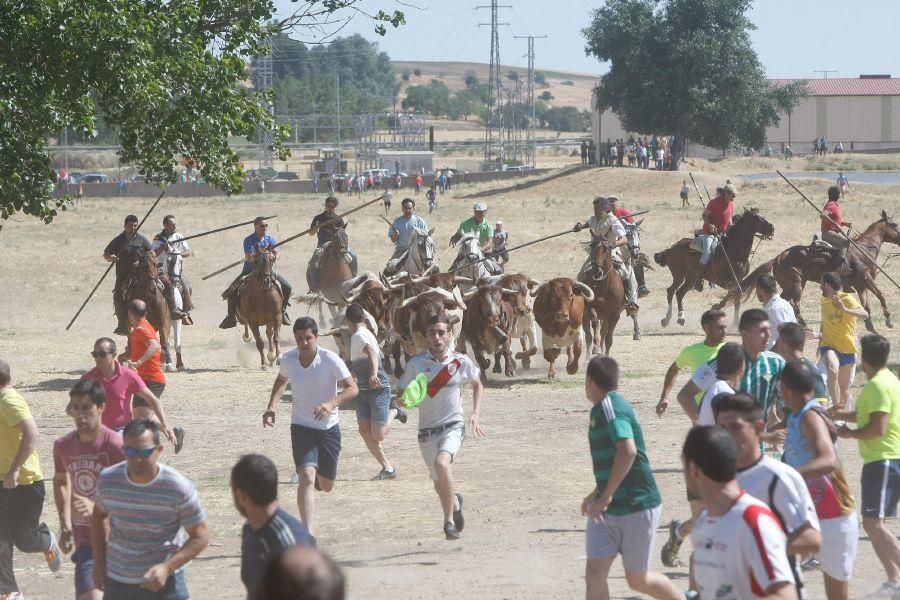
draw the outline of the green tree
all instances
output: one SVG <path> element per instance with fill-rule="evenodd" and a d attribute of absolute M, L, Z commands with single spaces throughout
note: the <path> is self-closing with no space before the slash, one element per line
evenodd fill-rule
<path fill-rule="evenodd" d="M 543 100 L 548 102 L 553 100 L 555 98 L 554 97 L 549 90 L 545 90 L 540 94 L 539 99 Z"/>
<path fill-rule="evenodd" d="M 421 69 L 420 68 L 416 68 L 413 70 L 413 74 L 417 77 L 421 77 L 422 73 Z"/>
<path fill-rule="evenodd" d="M 805 93 L 805 82 L 776 87 L 769 84 L 748 36 L 755 27 L 746 15 L 752 0 L 609 0 L 603 7 L 594 11 L 591 23 L 583 32 L 587 41 L 586 52 L 611 65 L 595 90 L 598 110 L 612 109 L 619 117 L 625 129 L 648 135 L 659 133 L 676 135 L 679 142 L 689 139 L 714 148 L 760 147 L 764 141 L 766 127 L 779 124 L 779 115 L 794 106 Z M 676 148 L 679 159 L 683 143 Z"/>
<path fill-rule="evenodd" d="M 536 71 L 534 73 L 534 81 L 539 85 L 546 85 L 546 78 L 545 76 L 542 72 Z"/>
<path fill-rule="evenodd" d="M 50 143 L 59 131 L 71 126 L 79 136 L 94 137 L 104 124 L 119 137 L 121 162 L 134 163 L 152 182 L 175 182 L 177 161 L 184 156 L 195 160 L 204 179 L 230 193 L 240 191 L 242 171 L 239 158 L 228 144 L 233 136 L 255 141 L 259 127 L 271 134 L 275 153 L 282 159 L 287 153 L 283 145 L 289 130 L 278 124 L 266 108 L 272 97 L 247 90 L 248 62 L 262 52 L 263 44 L 277 32 L 317 26 L 337 11 L 359 11 L 359 0 L 309 0 L 298 2 L 298 11 L 274 23 L 275 3 L 268 0 L 178 0 L 174 1 L 92 0 L 33 0 L 6 4 L 0 14 L 0 39 L 4 40 L 0 66 L 0 220 L 21 211 L 49 223 L 69 201 L 55 198 L 49 183 L 55 180 Z M 382 35 L 387 24 L 398 26 L 405 21 L 402 12 L 369 14 Z"/>

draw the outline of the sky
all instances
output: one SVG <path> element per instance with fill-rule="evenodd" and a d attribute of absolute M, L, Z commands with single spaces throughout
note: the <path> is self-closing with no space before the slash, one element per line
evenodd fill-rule
<path fill-rule="evenodd" d="M 818 70 L 834 71 L 828 77 L 856 77 L 861 74 L 890 74 L 900 78 L 900 54 L 892 41 L 900 27 L 900 0 L 756 0 L 749 15 L 758 28 L 751 34 L 756 51 L 770 78 L 812 78 L 824 76 Z M 377 36 L 371 21 L 353 10 L 340 13 L 345 17 L 353 15 L 338 35 L 360 34 L 374 42 L 395 61 L 459 61 L 488 63 L 490 55 L 490 27 L 478 27 L 479 23 L 490 23 L 490 9 L 476 10 L 475 6 L 489 4 L 489 0 L 360 0 L 359 6 L 367 12 L 402 10 L 408 22 L 396 30 L 389 26 L 385 37 Z M 535 41 L 536 68 L 592 74 L 602 74 L 607 67 L 584 52 L 585 41 L 580 31 L 590 22 L 591 12 L 600 5 L 599 0 L 499 0 L 513 8 L 499 8 L 499 21 L 510 25 L 500 27 L 500 56 L 502 65 L 526 66 L 527 40 L 513 38 L 520 35 L 549 36 Z M 287 0 L 275 0 L 280 15 L 287 15 L 298 4 Z M 316 41 L 316 34 L 297 32 L 291 36 L 304 41 Z"/>

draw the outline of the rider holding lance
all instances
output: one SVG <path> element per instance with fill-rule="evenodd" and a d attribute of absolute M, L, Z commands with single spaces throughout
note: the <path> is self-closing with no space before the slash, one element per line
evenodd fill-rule
<path fill-rule="evenodd" d="M 137 216 L 132 214 L 125 218 L 123 232 L 110 241 L 104 250 L 103 257 L 106 261 L 116 265 L 116 276 L 113 290 L 115 314 L 118 322 L 114 334 L 127 336 L 131 332 L 127 314 L 127 305 L 120 292 L 120 288 L 129 272 L 129 264 L 124 258 L 131 252 L 141 249 L 152 251 L 151 242 L 144 236 L 137 232 L 139 221 Z"/>
<path fill-rule="evenodd" d="M 153 237 L 152 248 L 157 254 L 158 271 L 164 287 L 164 295 L 173 319 L 182 319 L 191 308 L 190 295 L 191 286 L 183 272 L 177 272 L 174 268 L 179 256 L 184 259 L 192 254 L 186 241 L 181 241 L 184 237 L 180 232 L 176 231 L 177 225 L 174 215 L 166 215 L 163 220 L 163 229 Z M 183 284 L 182 303 L 184 309 L 178 309 L 175 297 L 175 287 L 178 283 L 179 278 Z"/>
<path fill-rule="evenodd" d="M 644 267 L 638 259 L 640 250 L 637 246 L 632 246 L 629 241 L 629 257 L 638 288 L 637 295 L 640 299 L 650 294 L 650 290 L 646 286 Z M 610 203 L 614 216 L 618 218 L 622 224 L 626 226 L 626 235 L 628 232 L 627 226 L 635 226 L 635 222 L 631 212 L 623 207 L 618 206 L 618 198 L 615 196 L 608 196 L 607 199 Z"/>
<path fill-rule="evenodd" d="M 631 311 L 637 308 L 635 291 L 636 285 L 633 271 L 624 259 L 620 248 L 628 244 L 625 228 L 619 218 L 613 215 L 611 206 L 608 199 L 603 197 L 598 197 L 593 201 L 594 213 L 585 223 L 576 223 L 574 231 L 580 231 L 585 228 L 590 228 L 592 240 L 604 239 L 610 244 L 613 263 L 625 285 L 626 309 Z M 585 262 L 578 276 L 579 281 L 584 282 L 586 276 L 593 268 L 593 257 L 589 256 Z"/>
<path fill-rule="evenodd" d="M 450 238 L 450 246 L 454 246 L 466 235 L 471 235 L 477 237 L 483 253 L 488 254 L 491 250 L 493 235 L 493 227 L 486 218 L 487 207 L 485 203 L 480 202 L 473 205 L 473 216 L 463 221 L 460 225 L 456 233 Z"/>
<path fill-rule="evenodd" d="M 729 183 L 718 189 L 719 193 L 716 197 L 709 201 L 702 214 L 704 225 L 697 233 L 700 239 L 703 251 L 700 260 L 700 271 L 696 287 L 698 291 L 702 291 L 703 284 L 712 255 L 712 247 L 714 239 L 725 234 L 731 225 L 734 211 L 734 202 L 737 190 L 733 184 Z"/>
<path fill-rule="evenodd" d="M 849 240 L 840 234 L 840 226 L 851 228 L 851 223 L 842 220 L 841 211 L 839 203 L 841 192 L 839 186 L 832 186 L 828 188 L 828 200 L 823 209 L 821 216 L 821 238 L 835 248 L 839 248 L 842 262 L 846 259 L 847 250 L 850 245 Z"/>
<path fill-rule="evenodd" d="M 277 243 L 275 239 L 267 233 L 268 224 L 263 217 L 257 217 L 254 221 L 254 233 L 245 238 L 243 244 L 245 256 L 242 272 L 222 294 L 223 299 L 228 301 L 228 314 L 219 327 L 223 329 L 233 328 L 237 325 L 236 315 L 238 299 L 237 290 L 244 279 L 254 271 L 254 261 L 258 253 L 262 251 L 272 252 L 277 262 L 279 251 L 274 247 Z M 292 289 L 291 285 L 282 275 L 275 275 L 281 286 L 283 299 L 283 308 L 288 307 Z M 282 323 L 286 325 L 292 324 L 284 310 L 282 317 Z"/>
<path fill-rule="evenodd" d="M 391 275 L 395 274 L 401 258 L 409 251 L 411 243 L 411 236 L 414 231 L 428 231 L 428 225 L 422 217 L 414 214 L 415 202 L 412 198 L 406 198 L 401 202 L 402 214 L 394 220 L 389 229 L 388 236 L 395 245 L 395 249 L 384 270 L 385 275 Z"/>
<path fill-rule="evenodd" d="M 309 262 L 309 285 L 313 291 L 317 291 L 319 287 L 319 258 L 323 253 L 327 244 L 331 243 L 337 230 L 346 228 L 346 222 L 334 213 L 340 201 L 334 196 L 328 196 L 325 201 L 325 210 L 314 217 L 310 227 L 310 235 L 317 235 L 317 246 Z M 355 251 L 348 247 L 347 252 L 350 257 L 350 266 L 353 276 L 357 276 L 358 266 L 358 256 Z"/>

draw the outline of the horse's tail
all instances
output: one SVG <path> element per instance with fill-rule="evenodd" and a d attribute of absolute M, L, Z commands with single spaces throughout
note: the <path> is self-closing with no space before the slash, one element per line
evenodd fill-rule
<path fill-rule="evenodd" d="M 741 282 L 740 286 L 743 291 L 743 301 L 747 302 L 755 291 L 757 282 L 763 275 L 772 273 L 776 259 L 771 260 L 762 264 L 753 271 L 745 278 Z"/>
<path fill-rule="evenodd" d="M 665 251 L 658 252 L 653 255 L 654 260 L 659 266 L 663 267 L 667 266 L 666 261 L 667 263 L 667 254 L 668 250 L 663 250 Z"/>

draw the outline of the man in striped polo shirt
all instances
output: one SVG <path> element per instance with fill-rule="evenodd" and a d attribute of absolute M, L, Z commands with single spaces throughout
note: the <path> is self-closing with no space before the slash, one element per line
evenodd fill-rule
<path fill-rule="evenodd" d="M 745 369 L 737 390 L 751 395 L 762 405 L 764 417 L 768 417 L 773 406 L 780 403 L 779 379 L 786 361 L 778 354 L 765 350 L 771 333 L 768 315 L 763 309 L 753 308 L 747 310 L 741 315 L 739 326 L 745 357 Z M 696 371 L 689 382 L 683 386 L 678 395 L 679 402 L 686 406 L 699 393 L 710 387 L 717 380 L 716 359 L 713 359 Z M 772 438 L 768 432 L 763 432 L 760 436 L 761 441 L 767 442 Z"/>
<path fill-rule="evenodd" d="M 592 405 L 588 435 L 596 484 L 594 490 L 584 498 L 581 507 L 582 514 L 588 517 L 586 529 L 586 596 L 588 600 L 609 598 L 607 578 L 612 564 L 620 553 L 627 583 L 632 590 L 656 598 L 679 600 L 684 597 L 664 574 L 649 571 L 651 553 L 654 547 L 655 535 L 661 511 L 661 497 L 648 461 L 641 428 L 630 404 L 614 390 L 618 389 L 619 369 L 615 360 L 606 356 L 596 356 L 588 364 L 585 390 L 587 398 Z"/>

